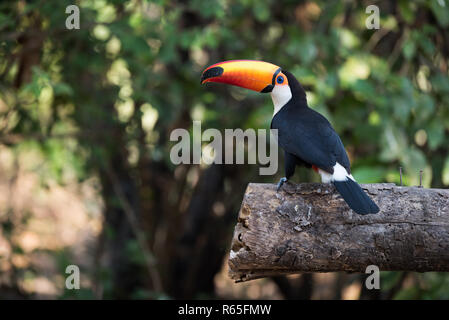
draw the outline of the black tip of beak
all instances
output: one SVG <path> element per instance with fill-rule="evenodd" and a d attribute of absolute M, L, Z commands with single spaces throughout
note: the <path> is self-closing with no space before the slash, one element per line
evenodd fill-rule
<path fill-rule="evenodd" d="M 270 85 L 272 84 L 268 85 L 260 92 L 263 93 L 267 93 L 272 92 L 272 91 L 274 87 L 274 85 Z"/>
<path fill-rule="evenodd" d="M 219 67 L 214 67 L 207 70 L 202 74 L 200 82 L 202 85 L 204 81 L 210 78 L 217 77 L 223 74 L 224 70 L 223 68 Z"/>

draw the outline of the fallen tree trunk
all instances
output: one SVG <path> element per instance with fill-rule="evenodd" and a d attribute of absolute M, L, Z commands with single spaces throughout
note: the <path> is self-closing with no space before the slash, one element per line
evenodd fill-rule
<path fill-rule="evenodd" d="M 368 265 L 377 265 L 381 271 L 392 270 L 427 272 L 428 271 L 449 271 L 449 190 L 412 187 L 400 187 L 393 184 L 371 184 L 362 186 L 381 209 L 378 214 L 358 215 L 350 209 L 332 185 L 313 183 L 293 185 L 285 185 L 281 191 L 276 192 L 276 186 L 271 184 L 256 184 L 250 183 L 246 190 L 235 229 L 229 259 L 230 277 L 239 282 L 263 277 L 304 272 L 327 272 L 340 271 L 364 273 Z"/>

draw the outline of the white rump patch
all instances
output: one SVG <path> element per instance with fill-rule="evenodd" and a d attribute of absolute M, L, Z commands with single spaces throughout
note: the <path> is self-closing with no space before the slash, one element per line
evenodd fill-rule
<path fill-rule="evenodd" d="M 334 171 L 333 175 L 320 169 L 318 171 L 321 176 L 322 182 L 325 183 L 329 183 L 333 181 L 344 181 L 348 179 L 349 178 L 354 181 L 356 181 L 355 180 L 351 174 L 348 174 L 347 170 L 341 165 L 337 162 L 335 166 L 333 167 Z"/>
<path fill-rule="evenodd" d="M 275 85 L 271 93 L 272 100 L 274 105 L 274 110 L 273 117 L 279 112 L 284 105 L 292 98 L 292 94 L 289 86 L 287 85 Z"/>
<path fill-rule="evenodd" d="M 327 172 L 320 169 L 318 169 L 318 173 L 320 174 L 322 183 L 331 183 L 329 182 L 333 181 L 333 175 Z"/>
<path fill-rule="evenodd" d="M 338 181 L 346 181 L 349 175 L 345 168 L 342 166 L 337 162 L 335 166 L 333 167 L 334 171 L 333 176 L 333 180 Z"/>

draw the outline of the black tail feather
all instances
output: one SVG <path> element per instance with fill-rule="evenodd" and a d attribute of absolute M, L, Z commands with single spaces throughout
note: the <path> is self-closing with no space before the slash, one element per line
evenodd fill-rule
<path fill-rule="evenodd" d="M 379 208 L 369 197 L 363 190 L 358 183 L 349 178 L 344 181 L 335 181 L 333 182 L 336 188 L 346 202 L 352 210 L 359 214 L 373 214 L 379 212 Z"/>

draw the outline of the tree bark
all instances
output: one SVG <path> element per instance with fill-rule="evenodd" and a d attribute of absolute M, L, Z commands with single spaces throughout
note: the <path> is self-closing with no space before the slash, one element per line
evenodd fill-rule
<path fill-rule="evenodd" d="M 379 214 L 359 215 L 351 210 L 331 184 L 310 183 L 294 185 L 285 185 L 281 191 L 276 192 L 276 185 L 250 183 L 246 190 L 233 236 L 229 261 L 230 277 L 238 282 L 271 276 L 304 272 L 327 272 L 340 271 L 364 273 L 368 265 L 377 265 L 381 271 L 449 271 L 449 190 L 412 187 L 400 187 L 393 184 L 370 184 L 361 186 L 380 207 Z"/>

